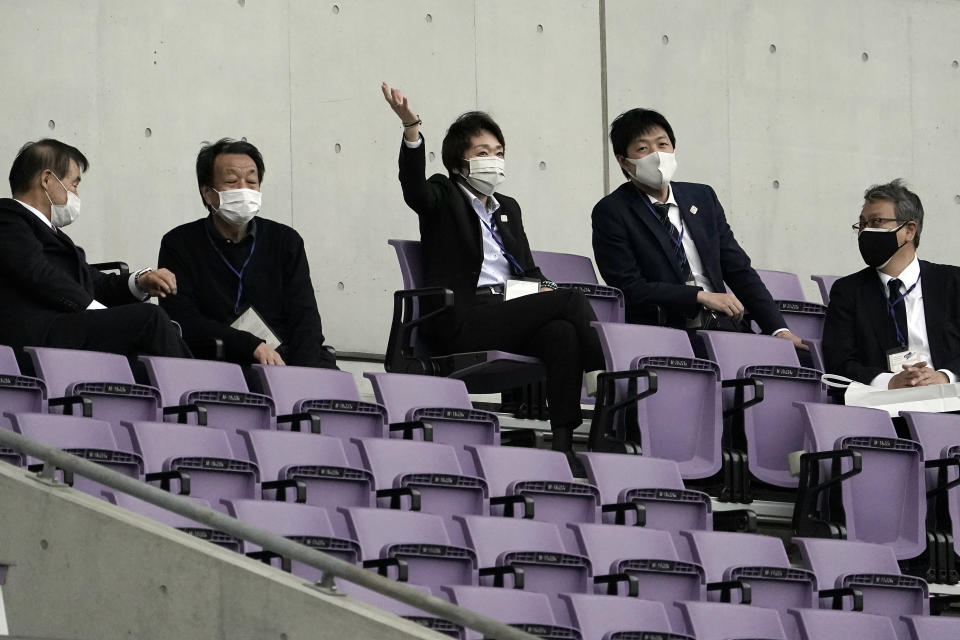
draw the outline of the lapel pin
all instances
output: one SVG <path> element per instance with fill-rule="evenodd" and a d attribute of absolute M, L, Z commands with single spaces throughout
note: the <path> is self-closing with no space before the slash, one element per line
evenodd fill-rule
<path fill-rule="evenodd" d="M 695 206 L 691 206 L 689 210 L 690 213 L 694 215 L 696 215 L 698 211 L 698 208 Z"/>
<path fill-rule="evenodd" d="M 504 222 L 508 222 L 508 216 L 505 214 L 504 214 L 500 216 L 501 221 Z"/>

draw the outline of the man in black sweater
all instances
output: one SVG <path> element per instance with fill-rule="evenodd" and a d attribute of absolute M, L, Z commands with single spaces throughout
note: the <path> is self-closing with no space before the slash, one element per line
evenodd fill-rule
<path fill-rule="evenodd" d="M 162 238 L 158 263 L 178 274 L 178 296 L 164 299 L 161 306 L 183 327 L 184 338 L 196 347 L 222 340 L 225 359 L 242 365 L 252 363 L 336 368 L 335 358 L 326 347 L 302 238 L 293 228 L 258 216 L 264 167 L 261 154 L 253 144 L 225 138 L 200 150 L 196 166 L 200 194 L 209 216 L 172 229 Z"/>

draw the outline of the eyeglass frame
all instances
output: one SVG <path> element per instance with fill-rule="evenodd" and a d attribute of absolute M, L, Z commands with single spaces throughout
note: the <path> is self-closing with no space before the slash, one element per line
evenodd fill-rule
<path fill-rule="evenodd" d="M 905 224 L 911 220 L 904 221 L 897 218 L 873 218 L 863 222 L 857 222 L 851 225 L 852 230 L 859 232 L 861 231 L 869 225 L 869 228 L 882 228 L 880 227 L 871 226 L 875 223 L 898 222 Z"/>

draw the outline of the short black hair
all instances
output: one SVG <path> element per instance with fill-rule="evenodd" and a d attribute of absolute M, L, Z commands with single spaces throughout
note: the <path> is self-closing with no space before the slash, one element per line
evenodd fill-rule
<path fill-rule="evenodd" d="M 442 162 L 451 175 L 459 171 L 463 165 L 463 156 L 470 147 L 471 139 L 485 130 L 494 135 L 505 149 L 505 141 L 500 127 L 487 113 L 480 111 L 471 111 L 461 115 L 451 124 L 446 133 L 442 145 Z"/>
<path fill-rule="evenodd" d="M 237 140 L 229 138 L 222 138 L 215 143 L 203 145 L 197 157 L 196 168 L 198 187 L 201 194 L 204 187 L 211 187 L 213 183 L 213 175 L 215 159 L 221 154 L 236 154 L 249 156 L 255 163 L 258 173 L 258 180 L 262 182 L 265 169 L 262 155 L 254 145 L 244 140 Z"/>
<path fill-rule="evenodd" d="M 903 179 L 897 178 L 888 183 L 872 185 L 864 193 L 864 202 L 873 202 L 879 200 L 884 200 L 893 202 L 896 220 L 902 223 L 914 221 L 917 227 L 913 241 L 915 248 L 919 248 L 919 242 L 923 224 L 924 212 L 921 200 L 915 193 L 908 189 Z"/>
<path fill-rule="evenodd" d="M 635 108 L 617 115 L 610 127 L 610 138 L 614 153 L 619 156 L 626 156 L 628 146 L 638 137 L 647 133 L 657 126 L 663 128 L 670 140 L 672 145 L 676 147 L 676 139 L 671 126 L 664 116 L 657 111 L 641 108 Z"/>
<path fill-rule="evenodd" d="M 42 139 L 35 142 L 28 142 L 22 146 L 13 162 L 9 175 L 9 179 L 12 195 L 22 194 L 30 188 L 31 181 L 44 171 L 49 170 L 62 180 L 69 171 L 71 160 L 75 161 L 83 173 L 89 168 L 89 163 L 85 156 L 76 148 L 54 139 Z"/>

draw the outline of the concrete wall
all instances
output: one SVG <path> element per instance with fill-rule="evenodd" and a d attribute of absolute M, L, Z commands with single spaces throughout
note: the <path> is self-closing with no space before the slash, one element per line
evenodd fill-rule
<path fill-rule="evenodd" d="M 83 185 L 84 217 L 69 230 L 94 259 L 125 259 L 134 265 L 153 264 L 162 232 L 203 214 L 192 169 L 201 141 L 243 136 L 258 145 L 265 155 L 264 215 L 294 225 L 304 235 L 328 340 L 342 350 L 383 352 L 393 290 L 401 285 L 388 237 L 417 237 L 416 217 L 403 205 L 395 171 L 401 128 L 378 92 L 382 79 L 405 90 L 424 122 L 431 172 L 442 171 L 438 147 L 446 126 L 462 110 L 486 108 L 502 123 L 508 142 L 506 191 L 520 199 L 533 248 L 591 254 L 589 212 L 596 201 L 622 180 L 606 146 L 604 125 L 626 108 L 645 105 L 664 111 L 678 133 L 678 180 L 704 181 L 716 187 L 738 237 L 760 267 L 810 273 L 848 273 L 861 266 L 850 224 L 856 219 L 865 186 L 902 175 L 917 189 L 929 214 L 921 249 L 926 259 L 955 263 L 953 222 L 960 200 L 954 157 L 960 138 L 956 107 L 960 93 L 960 3 L 956 0 L 498 0 L 167 0 L 151 3 L 122 0 L 0 0 L 0 50 L 5 98 L 0 109 L 0 165 L 6 166 L 24 141 L 52 134 L 83 149 L 94 164 Z"/>
<path fill-rule="evenodd" d="M 65 487 L 51 488 L 19 469 L 0 463 L 0 514 L 0 560 L 11 564 L 3 591 L 10 631 L 13 635 L 60 638 L 64 640 L 173 640 L 341 640 L 349 637 L 391 640 L 438 640 L 447 637 L 349 598 L 325 595 L 295 577 L 174 530 Z"/>

